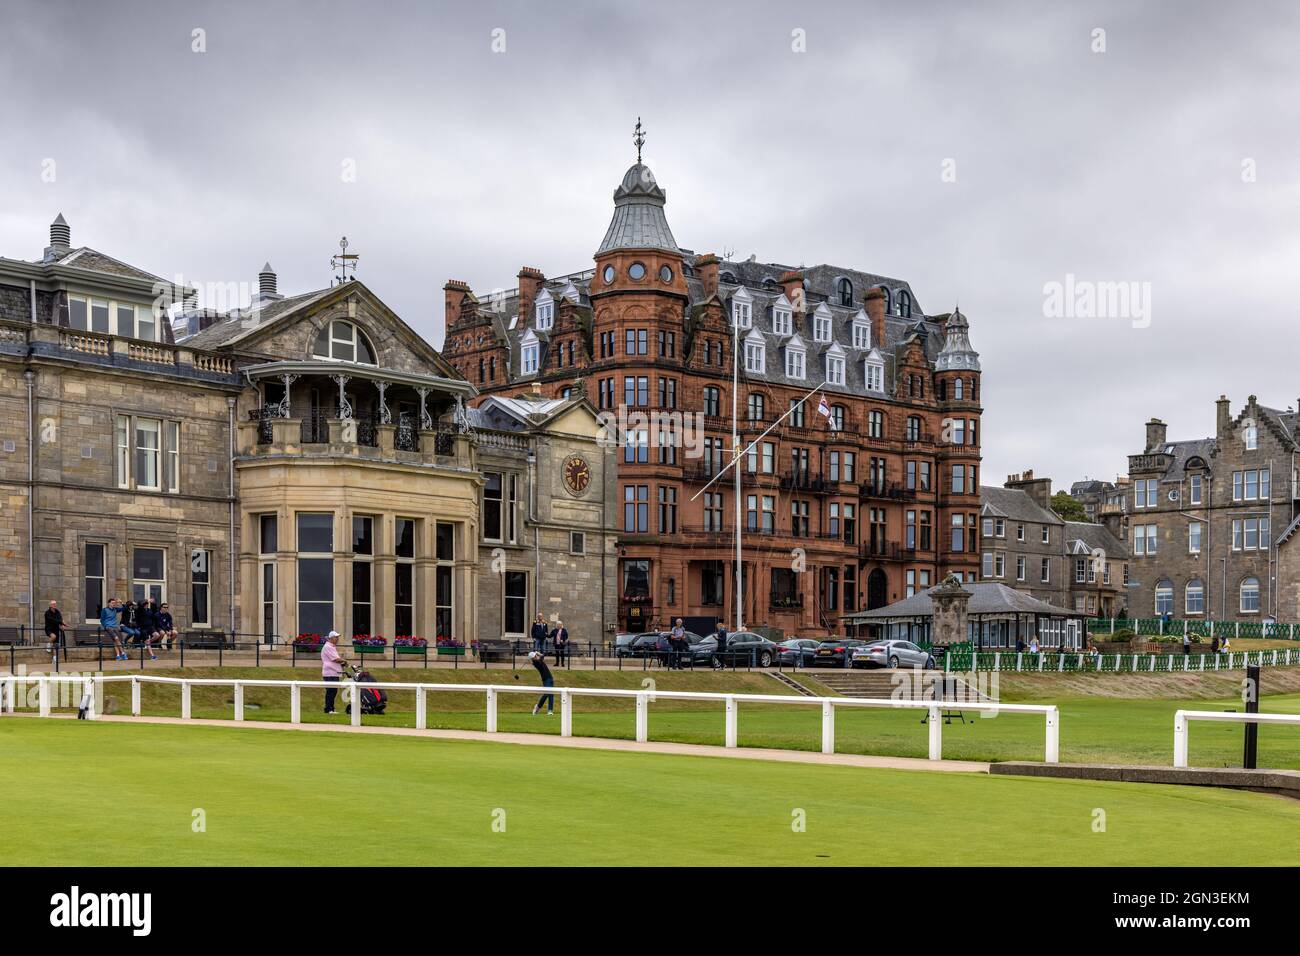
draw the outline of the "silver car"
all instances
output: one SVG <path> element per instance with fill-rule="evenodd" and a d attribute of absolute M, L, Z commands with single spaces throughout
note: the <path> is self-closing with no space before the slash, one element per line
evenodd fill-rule
<path fill-rule="evenodd" d="M 906 640 L 888 640 L 874 642 L 854 649 L 851 661 L 851 667 L 869 667 L 873 666 L 894 668 L 903 667 L 918 667 L 929 669 L 935 666 L 934 657 L 929 652 Z"/>

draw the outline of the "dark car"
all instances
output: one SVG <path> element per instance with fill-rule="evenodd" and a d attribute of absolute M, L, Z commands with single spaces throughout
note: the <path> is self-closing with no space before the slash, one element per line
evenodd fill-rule
<path fill-rule="evenodd" d="M 746 631 L 728 633 L 724 650 L 718 652 L 718 659 L 725 666 L 751 666 L 768 667 L 776 662 L 781 651 L 780 645 L 757 633 Z"/>
<path fill-rule="evenodd" d="M 615 657 L 624 657 L 631 656 L 631 647 L 636 640 L 645 635 L 638 633 L 620 633 L 616 634 L 614 651 Z"/>
<path fill-rule="evenodd" d="M 640 635 L 629 645 L 625 656 L 654 658 L 666 666 L 672 659 L 674 654 L 679 654 L 682 666 L 692 666 L 711 663 L 716 649 L 716 641 L 711 637 L 706 638 L 687 630 L 685 634 L 689 649 L 686 653 L 674 652 L 669 642 L 670 631 L 647 632 Z"/>
<path fill-rule="evenodd" d="M 863 646 L 868 642 L 857 639 L 834 639 L 820 643 L 814 655 L 812 666 L 829 666 L 845 668 L 850 666 L 851 654 L 855 647 Z"/>
<path fill-rule="evenodd" d="M 820 645 L 817 640 L 796 638 L 780 642 L 777 660 L 779 664 L 790 666 L 810 666 Z"/>

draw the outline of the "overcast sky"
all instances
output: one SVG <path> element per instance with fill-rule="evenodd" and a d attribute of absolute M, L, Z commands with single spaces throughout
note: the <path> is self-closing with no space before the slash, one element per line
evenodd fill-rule
<path fill-rule="evenodd" d="M 634 158 L 630 133 L 638 115 L 649 130 L 644 156 L 668 194 L 667 217 L 681 246 L 793 264 L 833 263 L 908 280 L 928 313 L 962 305 L 984 367 L 984 483 L 1030 467 L 1064 487 L 1082 477 L 1114 478 L 1141 447 L 1147 417 L 1165 418 L 1171 439 L 1212 434 L 1215 397 L 1226 392 L 1236 413 L 1249 393 L 1276 407 L 1295 406 L 1300 200 L 1300 6 L 1293 3 L 896 3 L 348 3 L 0 2 L 0 90 L 5 91 L 5 131 L 0 140 L 0 256 L 39 258 L 55 213 L 65 213 L 75 245 L 87 244 L 158 274 L 200 283 L 251 282 L 269 258 L 287 294 L 329 285 L 329 258 L 343 234 L 361 257 L 358 276 L 423 335 L 442 345 L 442 283 L 453 276 L 481 289 L 511 285 L 521 264 L 555 275 L 587 268 L 612 214 L 612 191 Z M 1128 306 L 1087 308 L 1088 283 L 1134 283 Z M 1058 307 L 1049 285 L 1071 277 L 1078 308 Z"/>

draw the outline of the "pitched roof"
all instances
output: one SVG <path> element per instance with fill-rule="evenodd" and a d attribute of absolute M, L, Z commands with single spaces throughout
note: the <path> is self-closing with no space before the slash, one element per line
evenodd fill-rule
<path fill-rule="evenodd" d="M 1101 549 L 1109 559 L 1127 560 L 1130 556 L 1125 543 L 1115 536 L 1106 526 L 1095 523 L 1066 521 L 1064 531 L 1068 550 L 1073 551 L 1074 541 L 1081 541 L 1091 551 Z"/>
<path fill-rule="evenodd" d="M 1018 520 L 1060 525 L 1066 522 L 1053 512 L 1043 508 L 1024 490 L 1007 488 L 999 486 L 980 486 L 982 509 L 996 516 Z"/>
<path fill-rule="evenodd" d="M 972 593 L 967 610 L 969 615 L 1020 614 L 1036 614 L 1058 616 L 1083 617 L 1082 613 L 1052 605 L 1027 593 L 996 582 L 962 583 L 962 588 Z M 937 585 L 912 596 L 884 607 L 845 616 L 844 621 L 933 616 L 933 601 L 930 594 L 944 585 Z"/>

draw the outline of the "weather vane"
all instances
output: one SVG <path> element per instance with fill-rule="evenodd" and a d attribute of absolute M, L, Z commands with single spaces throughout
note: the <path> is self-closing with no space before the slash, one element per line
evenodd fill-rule
<path fill-rule="evenodd" d="M 345 235 L 340 241 L 340 252 L 333 255 L 330 261 L 330 268 L 337 271 L 336 280 L 337 284 L 342 284 L 347 281 L 349 269 L 355 274 L 359 254 L 351 254 L 347 253 L 348 243 Z"/>
<path fill-rule="evenodd" d="M 645 136 L 640 116 L 638 117 L 633 140 L 637 150 L 637 163 L 640 164 L 642 160 L 641 153 L 642 147 L 645 141 Z"/>

